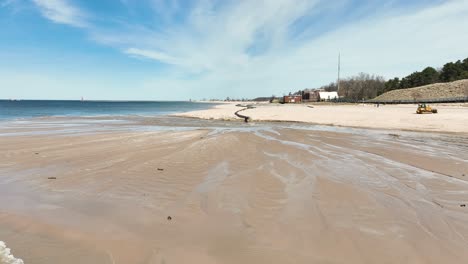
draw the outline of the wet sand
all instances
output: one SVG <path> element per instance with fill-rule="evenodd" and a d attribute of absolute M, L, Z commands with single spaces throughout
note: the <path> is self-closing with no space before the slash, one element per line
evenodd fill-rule
<path fill-rule="evenodd" d="M 207 127 L 164 131 L 103 130 L 90 133 L 21 134 L 21 128 L 0 138 L 0 240 L 4 241 L 16 257 L 21 258 L 28 264 L 63 263 L 71 264 L 86 263 L 302 263 L 465 263 L 468 258 L 468 207 L 463 207 L 468 201 L 468 137 L 461 135 L 425 134 L 405 132 L 391 135 L 387 132 L 358 130 L 350 133 L 318 130 L 311 126 L 297 127 L 247 125 L 242 127 L 216 129 Z"/>

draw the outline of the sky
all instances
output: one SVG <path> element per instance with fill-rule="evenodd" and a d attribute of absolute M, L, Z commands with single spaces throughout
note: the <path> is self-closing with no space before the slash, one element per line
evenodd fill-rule
<path fill-rule="evenodd" d="M 429 66 L 440 67 L 447 62 L 468 57 L 468 0 L 256 0 L 0 0 L 0 99 L 60 99 L 75 100 L 83 97 L 90 100 L 178 100 L 220 98 L 252 98 L 260 96 L 282 95 L 292 91 L 319 87 L 337 80 L 337 54 L 341 53 L 341 76 L 345 77 L 364 72 L 389 78 L 402 77 Z"/>

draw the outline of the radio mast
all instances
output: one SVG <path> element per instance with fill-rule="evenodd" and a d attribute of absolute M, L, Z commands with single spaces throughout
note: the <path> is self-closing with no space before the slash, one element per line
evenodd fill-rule
<path fill-rule="evenodd" d="M 339 97 L 340 83 L 340 53 L 339 51 L 338 60 L 338 70 L 337 85 L 337 91 Z"/>

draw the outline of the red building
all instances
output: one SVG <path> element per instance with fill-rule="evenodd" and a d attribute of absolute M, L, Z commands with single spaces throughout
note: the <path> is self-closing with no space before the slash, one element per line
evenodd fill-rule
<path fill-rule="evenodd" d="M 288 95 L 283 97 L 283 102 L 286 103 L 301 103 L 302 101 L 302 95 Z"/>

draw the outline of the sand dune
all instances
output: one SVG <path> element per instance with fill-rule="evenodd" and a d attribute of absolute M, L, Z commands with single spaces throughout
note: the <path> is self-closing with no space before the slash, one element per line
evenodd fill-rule
<path fill-rule="evenodd" d="M 379 132 L 349 134 L 301 129 L 250 126 L 250 131 L 231 129 L 219 130 L 203 129 L 167 132 L 111 132 L 72 136 L 49 136 L 45 135 L 0 137 L 0 237 L 27 263 L 271 263 L 464 263 L 468 257 L 468 210 L 460 205 L 467 204 L 468 138 L 461 136 L 403 133 L 397 136 Z"/>
<path fill-rule="evenodd" d="M 388 102 L 402 100 L 414 100 L 415 98 L 419 100 L 438 100 L 458 98 L 468 97 L 468 79 L 463 79 L 465 80 L 461 80 L 445 83 L 437 83 L 411 88 L 403 89 L 399 89 L 387 92 L 369 101 Z"/>

